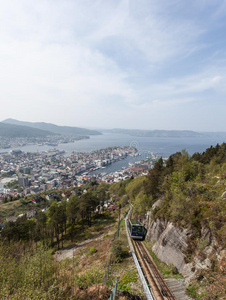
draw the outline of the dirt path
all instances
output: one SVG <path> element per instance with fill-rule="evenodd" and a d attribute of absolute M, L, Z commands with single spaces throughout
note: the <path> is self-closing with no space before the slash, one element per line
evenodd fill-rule
<path fill-rule="evenodd" d="M 57 251 L 54 256 L 57 261 L 60 261 L 64 259 L 68 258 L 72 259 L 73 258 L 73 254 L 75 254 L 76 250 L 77 250 L 81 247 L 85 245 L 94 241 L 97 241 L 103 239 L 104 235 L 106 235 L 106 232 L 102 232 L 102 233 L 95 235 L 93 238 L 89 239 L 86 240 L 73 246 L 73 247 L 70 246 L 64 249 Z M 115 225 L 111 225 L 106 227 L 105 226 L 104 230 L 110 229 L 110 228 L 114 226 Z"/>

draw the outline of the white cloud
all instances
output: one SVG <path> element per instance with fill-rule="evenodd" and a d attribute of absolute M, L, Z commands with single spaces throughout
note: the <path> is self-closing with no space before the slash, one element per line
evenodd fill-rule
<path fill-rule="evenodd" d="M 214 10 L 213 17 L 215 19 L 219 19 L 217 18 L 225 17 L 226 11 L 226 1 L 224 0 L 218 0 L 213 2 L 215 3 L 213 4 L 216 4 L 217 2 L 218 6 L 216 10 L 215 12 Z"/>
<path fill-rule="evenodd" d="M 105 126 L 117 122 L 127 127 L 134 127 L 134 119 L 139 115 L 140 128 L 150 114 L 166 114 L 164 110 L 171 107 L 180 107 L 202 100 L 205 92 L 210 90 L 214 93 L 225 93 L 226 70 L 216 59 L 223 56 L 224 51 L 215 49 L 202 60 L 204 65 L 198 64 L 193 70 L 176 74 L 173 69 L 175 65 L 181 64 L 181 70 L 189 69 L 186 60 L 197 53 L 208 50 L 209 46 L 203 36 L 208 33 L 209 26 L 183 9 L 188 2 L 169 1 L 132 1 L 128 0 L 120 1 L 115 0 L 103 1 L 42 0 L 31 3 L 27 0 L 13 0 L 0 3 L 0 25 L 2 29 L 0 33 L 0 97 L 5 103 L 0 115 L 1 119 L 11 117 L 34 121 L 46 121 L 64 124 L 87 126 Z M 195 1 L 190 5 L 197 6 L 195 12 L 199 15 L 205 1 L 198 8 Z M 158 117 L 152 117 L 156 122 Z M 215 7 L 220 7 L 218 2 Z"/>

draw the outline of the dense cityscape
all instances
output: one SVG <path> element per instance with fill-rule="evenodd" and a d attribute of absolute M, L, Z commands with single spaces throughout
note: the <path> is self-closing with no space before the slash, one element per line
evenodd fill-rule
<path fill-rule="evenodd" d="M 34 194 L 49 190 L 57 190 L 73 187 L 80 187 L 90 182 L 95 182 L 99 183 L 104 182 L 109 184 L 130 178 L 131 176 L 135 177 L 147 174 L 148 170 L 152 167 L 152 161 L 142 161 L 121 170 L 108 174 L 104 172 L 98 172 L 97 170 L 102 169 L 113 163 L 126 158 L 129 156 L 133 157 L 139 155 L 137 151 L 134 147 L 111 147 L 91 152 L 82 152 L 74 153 L 69 156 L 65 156 L 65 152 L 54 149 L 42 152 L 29 153 L 18 150 L 12 150 L 8 153 L 1 153 L 0 158 L 1 185 L 0 194 L 0 201 L 14 197 L 22 197 L 27 195 Z"/>

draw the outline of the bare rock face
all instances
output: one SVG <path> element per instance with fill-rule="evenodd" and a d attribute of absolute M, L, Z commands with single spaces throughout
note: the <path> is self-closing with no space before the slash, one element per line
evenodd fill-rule
<path fill-rule="evenodd" d="M 168 223 L 168 222 L 163 220 L 157 219 L 157 220 L 152 222 L 149 227 L 147 233 L 147 237 L 146 235 L 147 240 L 154 241 L 158 241 L 160 237 L 166 228 Z"/>
<path fill-rule="evenodd" d="M 211 259 L 210 259 L 214 252 L 216 253 L 216 241 L 213 237 L 209 228 L 203 227 L 201 231 L 200 244 L 202 247 L 202 256 L 197 255 L 191 263 L 186 263 L 186 258 L 185 254 L 187 250 L 189 239 L 193 233 L 187 229 L 182 229 L 176 226 L 172 223 L 168 221 L 162 219 L 157 219 L 152 221 L 148 227 L 148 230 L 146 238 L 149 241 L 154 242 L 154 247 L 153 245 L 152 250 L 160 260 L 167 264 L 173 264 L 177 268 L 178 272 L 182 274 L 185 278 L 187 283 L 194 276 L 199 269 L 203 269 L 211 267 Z M 222 255 L 220 255 L 218 260 L 222 259 Z"/>
<path fill-rule="evenodd" d="M 183 274 L 183 269 L 185 265 L 185 256 L 183 252 L 187 247 L 187 240 L 188 230 L 181 230 L 173 225 L 172 223 L 164 221 L 164 222 L 159 220 L 152 222 L 150 232 L 148 232 L 148 237 L 152 237 L 156 242 L 152 249 L 155 254 L 156 254 L 158 258 L 167 264 L 172 264 L 176 267 L 179 272 Z"/>

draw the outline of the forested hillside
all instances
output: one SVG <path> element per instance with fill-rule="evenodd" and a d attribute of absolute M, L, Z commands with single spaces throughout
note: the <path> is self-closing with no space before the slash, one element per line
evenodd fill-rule
<path fill-rule="evenodd" d="M 165 165 L 161 157 L 150 172 L 148 176 L 124 182 L 119 183 L 110 187 L 110 190 L 114 191 L 122 203 L 129 200 L 133 203 L 135 216 L 139 219 L 143 219 L 148 227 L 153 225 L 152 232 L 156 231 L 158 226 L 161 229 L 160 234 L 168 226 L 174 229 L 171 231 L 187 234 L 187 238 L 182 238 L 183 244 L 188 246 L 181 248 L 180 242 L 165 234 L 164 238 L 158 243 L 157 247 L 163 257 L 167 250 L 161 250 L 168 242 L 168 249 L 173 247 L 176 253 L 181 252 L 182 258 L 191 270 L 190 275 L 195 272 L 188 288 L 189 296 L 195 299 L 221 299 L 225 292 L 225 274 L 226 258 L 225 253 L 226 231 L 226 143 L 212 147 L 212 146 L 203 153 L 195 153 L 191 158 L 185 150 L 170 156 Z M 147 211 L 151 212 L 148 216 L 152 220 L 147 220 Z M 171 259 L 166 257 L 166 261 Z"/>
<path fill-rule="evenodd" d="M 148 176 L 122 182 L 112 185 L 109 190 L 113 193 L 115 193 L 117 198 L 123 203 L 130 200 L 134 205 L 136 215 L 144 215 L 149 211 L 157 200 L 161 199 L 161 207 L 157 206 L 153 213 L 155 218 L 163 217 L 174 222 L 183 227 L 190 227 L 198 231 L 202 222 L 214 230 L 218 239 L 223 242 L 224 234 L 226 228 L 225 221 L 226 174 L 226 144 L 224 143 L 215 147 L 211 147 L 201 154 L 196 152 L 191 158 L 185 150 L 174 154 L 169 157 L 165 165 L 161 157 L 149 172 Z"/>
<path fill-rule="evenodd" d="M 0 284 L 1 296 L 9 297 L 11 294 L 17 297 L 25 295 L 31 286 L 36 296 L 41 295 L 47 290 L 50 299 L 54 293 L 52 289 L 56 290 L 57 295 L 56 299 L 60 299 L 60 288 L 65 296 L 67 292 L 63 288 L 63 277 L 59 276 L 60 270 L 54 271 L 57 267 L 51 258 L 51 253 L 60 248 L 90 237 L 91 232 L 87 236 L 87 229 L 98 226 L 103 218 L 108 220 L 112 218 L 108 212 L 94 213 L 97 207 L 102 207 L 105 201 L 111 198 L 114 202 L 122 207 L 128 206 L 128 201 L 134 205 L 134 216 L 147 222 L 146 217 L 150 210 L 152 220 L 164 220 L 164 222 L 170 222 L 179 228 L 189 230 L 188 246 L 183 254 L 187 263 L 192 263 L 197 256 L 206 259 L 205 249 L 207 241 L 201 239 L 203 228 L 207 228 L 216 243 L 215 255 L 210 258 L 210 267 L 208 273 L 212 280 L 204 282 L 207 276 L 203 273 L 199 273 L 197 281 L 190 289 L 190 294 L 193 298 L 208 299 L 208 287 L 215 291 L 215 299 L 221 299 L 224 282 L 224 276 L 225 256 L 220 262 L 219 253 L 225 249 L 226 229 L 226 143 L 209 148 L 203 153 L 195 153 L 191 158 L 185 150 L 170 156 L 166 163 L 160 158 L 146 177 L 131 178 L 112 185 L 92 183 L 82 188 L 74 188 L 67 191 L 53 191 L 54 197 L 48 204 L 43 200 L 43 206 L 36 205 L 36 207 L 50 206 L 46 212 L 39 211 L 37 217 L 29 220 L 24 215 L 15 222 L 7 222 L 0 233 L 0 267 L 2 271 L 0 277 Z M 27 205 L 32 206 L 30 197 L 17 200 L 25 210 Z M 197 293 L 201 281 L 204 286 L 204 291 Z M 34 275 L 34 280 L 30 281 L 27 272 Z M 23 266 L 25 259 L 28 266 L 27 271 Z M 46 285 L 41 284 L 43 277 L 46 281 Z M 45 193 L 39 195 L 45 199 Z M 61 200 L 58 204 L 54 199 Z M 47 265 L 43 268 L 42 261 Z M 15 290 L 18 284 L 19 292 Z M 21 278 L 27 278 L 27 282 Z M 53 282 L 57 282 L 55 288 Z M 32 273 L 37 271 L 36 276 Z"/>
<path fill-rule="evenodd" d="M 11 124 L 7 124 L 2 122 L 0 122 L 0 137 L 12 138 L 19 137 L 28 137 L 26 138 L 35 137 L 44 137 L 52 135 L 56 135 L 55 133 L 45 130 L 34 128 L 29 127 L 27 126 L 23 126 Z"/>

